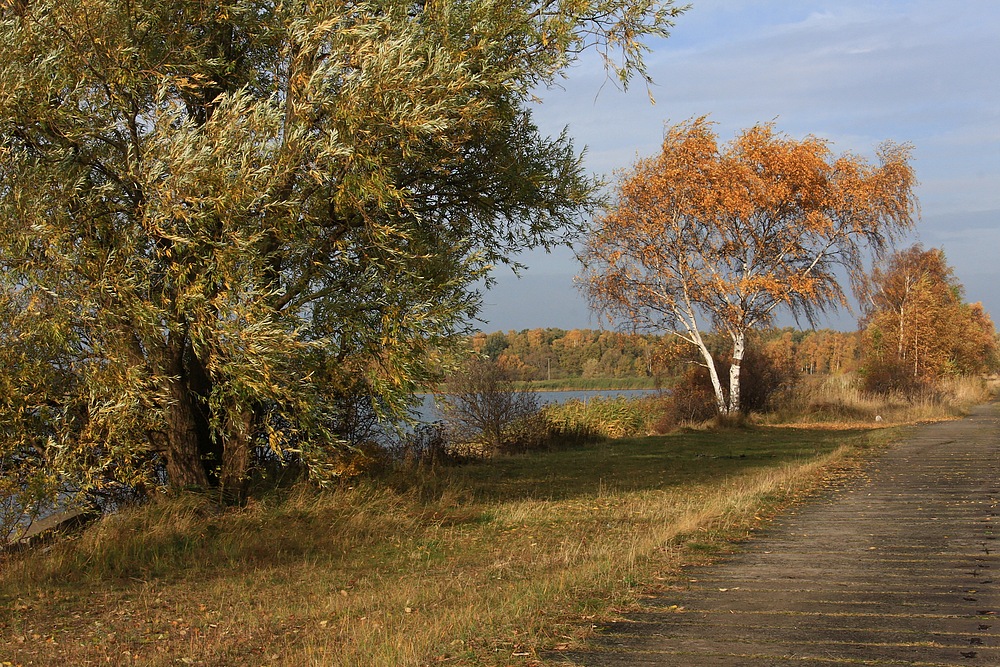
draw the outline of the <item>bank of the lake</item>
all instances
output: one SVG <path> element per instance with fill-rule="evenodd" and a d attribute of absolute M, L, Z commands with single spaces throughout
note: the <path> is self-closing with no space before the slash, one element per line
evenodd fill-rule
<path fill-rule="evenodd" d="M 650 376 L 640 377 L 606 378 L 584 378 L 578 377 L 528 381 L 515 383 L 519 386 L 539 392 L 556 391 L 595 391 L 618 390 L 654 390 L 663 384 L 661 379 Z"/>
<path fill-rule="evenodd" d="M 531 387 L 540 405 L 551 404 L 560 404 L 575 400 L 586 402 L 595 399 L 606 399 L 623 398 L 632 399 L 641 398 L 657 394 L 659 390 L 653 389 L 635 389 L 621 388 L 557 390 L 541 390 Z M 440 420 L 442 416 L 436 400 L 436 395 L 431 393 L 417 395 L 421 402 L 414 411 L 418 421 L 428 423 Z"/>

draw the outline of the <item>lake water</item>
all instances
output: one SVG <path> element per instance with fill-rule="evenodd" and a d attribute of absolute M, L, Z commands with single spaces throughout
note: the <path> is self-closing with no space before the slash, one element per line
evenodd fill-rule
<path fill-rule="evenodd" d="M 627 389 L 625 390 L 586 390 L 564 391 L 550 391 L 534 392 L 540 405 L 552 403 L 563 403 L 574 399 L 584 401 L 595 398 L 614 398 L 618 397 L 637 398 L 656 394 L 658 390 L 652 389 Z M 431 394 L 421 394 L 422 402 L 415 410 L 418 420 L 422 422 L 428 423 L 440 420 L 442 416 L 435 402 L 435 396 Z"/>

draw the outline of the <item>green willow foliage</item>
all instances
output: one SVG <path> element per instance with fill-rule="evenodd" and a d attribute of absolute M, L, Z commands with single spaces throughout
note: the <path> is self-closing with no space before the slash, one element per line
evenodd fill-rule
<path fill-rule="evenodd" d="M 0 420 L 2 473 L 25 487 L 99 492 L 111 485 L 148 486 L 156 460 L 165 463 L 169 485 L 240 491 L 257 447 L 298 451 L 319 480 L 335 475 L 345 401 L 363 399 L 387 416 L 398 414 L 439 350 L 479 307 L 474 282 L 521 249 L 559 244 L 578 230 L 581 215 L 594 208 L 598 184 L 586 176 L 568 136 L 543 137 L 531 120 L 532 89 L 554 82 L 582 50 L 595 48 L 622 82 L 644 74 L 644 39 L 663 37 L 682 8 L 651 0 L 557 0 L 320 2 L 300 0 L 0 0 Z"/>

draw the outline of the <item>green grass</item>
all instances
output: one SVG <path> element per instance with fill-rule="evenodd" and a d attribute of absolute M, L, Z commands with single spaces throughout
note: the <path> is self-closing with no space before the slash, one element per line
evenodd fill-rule
<path fill-rule="evenodd" d="M 572 449 L 501 458 L 467 466 L 406 472 L 324 493 L 300 487 L 223 513 L 197 495 L 169 499 L 108 518 L 77 539 L 54 545 L 50 551 L 5 557 L 0 566 L 0 646 L 7 647 L 1 658 L 17 664 L 230 665 L 537 665 L 539 649 L 579 641 L 596 618 L 630 605 L 640 593 L 670 582 L 684 563 L 701 562 L 743 537 L 778 508 L 821 486 L 895 432 L 796 428 L 756 428 L 744 430 L 688 431 L 668 436 L 615 440 Z"/>
<path fill-rule="evenodd" d="M 631 493 L 705 484 L 758 468 L 812 459 L 830 453 L 845 442 L 859 442 L 870 435 L 862 430 L 822 431 L 800 428 L 761 428 L 729 431 L 691 431 L 672 435 L 622 439 L 587 446 L 577 450 L 536 453 L 532 455 L 502 458 L 487 464 L 440 470 L 438 474 L 447 478 L 448 483 L 466 489 L 478 499 L 500 501 L 529 499 L 554 501 L 610 493 Z"/>

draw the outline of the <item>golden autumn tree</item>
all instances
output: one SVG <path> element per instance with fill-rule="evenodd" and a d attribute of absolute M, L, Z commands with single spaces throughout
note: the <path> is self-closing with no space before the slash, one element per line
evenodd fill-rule
<path fill-rule="evenodd" d="M 931 384 L 946 376 L 983 374 L 995 367 L 997 360 L 997 339 L 992 321 L 979 303 L 967 304 L 963 298 L 963 288 L 946 260 L 943 250 L 915 245 L 892 255 L 884 265 L 875 267 L 872 272 L 865 316 L 862 321 L 864 366 L 868 388 L 875 390 L 896 390 Z"/>
<path fill-rule="evenodd" d="M 742 132 L 728 144 L 720 145 L 711 123 L 704 116 L 667 128 L 660 155 L 638 161 L 620 180 L 614 205 L 595 221 L 582 256 L 584 266 L 582 282 L 592 305 L 607 317 L 640 330 L 668 330 L 697 348 L 711 378 L 720 415 L 740 411 L 740 373 L 749 331 L 769 325 L 782 307 L 813 322 L 818 313 L 846 302 L 838 271 L 842 269 L 858 285 L 867 253 L 884 254 L 898 233 L 912 226 L 917 206 L 909 146 L 885 143 L 878 148 L 876 165 L 855 154 L 833 155 L 826 140 L 810 136 L 799 141 L 776 132 L 773 124 L 759 124 Z M 732 345 L 728 387 L 724 386 L 703 335 L 710 327 L 727 336 Z"/>
<path fill-rule="evenodd" d="M 342 452 L 353 444 L 355 405 L 388 421 L 404 416 L 413 392 L 436 375 L 436 360 L 481 306 L 480 279 L 524 249 L 565 243 L 597 201 L 598 183 L 587 174 L 568 134 L 548 136 L 532 120 L 533 90 L 555 81 L 584 50 L 596 50 L 621 82 L 647 77 L 643 59 L 649 38 L 664 38 L 682 9 L 668 0 L 369 1 L 243 0 L 0 0 L 0 434 L 0 480 L 64 503 L 70 490 L 89 497 L 153 487 L 214 489 L 224 497 L 238 498 L 260 457 L 298 458 L 319 483 L 338 476 Z"/>

